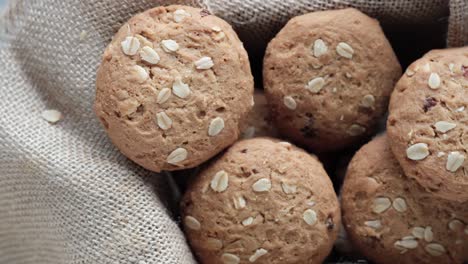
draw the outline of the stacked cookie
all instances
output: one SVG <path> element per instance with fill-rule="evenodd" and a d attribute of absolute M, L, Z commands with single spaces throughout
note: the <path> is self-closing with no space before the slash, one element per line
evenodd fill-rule
<path fill-rule="evenodd" d="M 248 116 L 245 128 L 242 134 L 242 138 L 263 137 L 278 137 L 278 133 L 276 128 L 273 124 L 272 119 L 267 100 L 263 91 L 259 89 L 255 89 L 254 96 L 254 104 L 251 111 Z"/>
<path fill-rule="evenodd" d="M 343 187 L 342 198 L 342 211 L 345 226 L 354 245 L 366 256 L 377 263 L 420 263 L 462 263 L 468 259 L 468 170 L 465 160 L 468 149 L 468 115 L 465 109 L 468 105 L 468 47 L 463 48 L 431 51 L 410 66 L 395 87 L 389 108 L 388 133 L 373 140 L 359 151 L 350 163 Z"/>
<path fill-rule="evenodd" d="M 132 18 L 118 32 L 104 52 L 103 60 L 97 74 L 95 110 L 113 143 L 129 158 L 146 168 L 157 172 L 181 170 L 200 165 L 233 143 L 241 136 L 247 138 L 264 135 L 275 136 L 277 131 L 271 124 L 269 107 L 263 93 L 258 92 L 253 97 L 253 82 L 246 52 L 233 30 L 227 23 L 204 10 L 183 6 L 170 6 L 151 9 Z M 307 261 L 320 264 L 329 253 L 336 238 L 341 221 L 339 205 L 330 179 L 317 159 L 287 142 L 266 138 L 258 138 L 237 142 L 223 154 L 202 169 L 188 186 L 182 202 L 182 217 L 185 231 L 194 252 L 203 263 L 301 263 Z"/>
<path fill-rule="evenodd" d="M 374 133 L 379 120 L 386 111 L 390 94 L 401 73 L 401 68 L 391 47 L 377 21 L 354 9 L 345 9 L 330 11 L 316 12 L 292 18 L 269 44 L 266 51 L 263 70 L 265 92 L 272 109 L 272 115 L 281 135 L 315 152 L 325 152 L 337 150 L 352 146 Z"/>
<path fill-rule="evenodd" d="M 284 137 L 309 150 L 326 153 L 326 157 L 335 159 L 333 151 L 355 146 L 375 133 L 377 125 L 386 111 L 390 94 L 401 73 L 400 65 L 377 21 L 354 9 L 316 12 L 292 18 L 268 46 L 264 61 L 264 93 L 254 90 L 247 54 L 236 34 L 226 22 L 203 9 L 174 5 L 151 9 L 132 18 L 120 29 L 104 52 L 103 60 L 97 74 L 95 111 L 112 141 L 126 156 L 147 169 L 158 172 L 195 168 L 181 203 L 181 217 L 184 230 L 195 254 L 202 263 L 322 263 L 331 251 L 341 225 L 340 206 L 330 178 L 317 158 L 292 144 L 272 137 Z M 467 48 L 430 53 L 410 67 L 398 83 L 392 97 L 387 137 L 381 136 L 362 148 L 353 159 L 346 176 L 342 197 L 345 227 L 354 246 L 376 263 L 459 263 L 467 257 L 468 215 L 468 169 L 464 166 L 468 140 L 467 95 Z"/>
<path fill-rule="evenodd" d="M 227 264 L 248 263 L 321 263 L 329 253 L 337 236 L 339 226 L 341 222 L 339 206 L 331 181 L 319 161 L 313 156 L 287 142 L 266 138 L 255 138 L 237 142 L 220 157 L 203 170 L 189 187 L 182 202 L 182 217 L 187 236 L 196 254 L 203 263 L 223 263 Z"/>
<path fill-rule="evenodd" d="M 465 161 L 468 149 L 468 95 L 468 47 L 453 49 L 435 50 L 428 53 L 422 58 L 411 65 L 396 86 L 389 107 L 388 134 L 393 152 L 406 174 L 417 181 L 420 185 L 433 194 L 449 200 L 464 202 L 468 202 L 468 168 Z"/>
<path fill-rule="evenodd" d="M 253 80 L 246 51 L 230 25 L 220 18 L 208 14 L 203 10 L 186 6 L 170 6 L 151 9 L 133 17 L 120 29 L 104 52 L 103 59 L 97 74 L 95 110 L 114 145 L 118 147 L 123 154 L 145 168 L 158 172 L 162 170 L 178 170 L 198 166 L 236 141 L 243 129 L 244 124 L 253 102 Z"/>

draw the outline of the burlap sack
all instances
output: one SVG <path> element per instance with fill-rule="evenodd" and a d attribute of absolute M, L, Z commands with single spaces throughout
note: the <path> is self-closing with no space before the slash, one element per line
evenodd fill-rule
<path fill-rule="evenodd" d="M 78 1 L 46 0 L 12 1 L 0 24 L 0 263 L 77 263 L 194 263 L 194 259 L 173 214 L 178 195 L 169 175 L 151 173 L 130 162 L 113 147 L 92 112 L 95 75 L 101 53 L 117 28 L 132 15 L 147 8 L 176 1 L 125 0 Z M 248 47 L 253 63 L 258 62 L 265 44 L 291 16 L 314 10 L 354 6 L 381 20 L 384 26 L 397 31 L 412 25 L 428 25 L 449 23 L 447 42 L 451 45 L 467 44 L 467 2 L 463 0 L 444 1 L 440 0 L 368 0 L 321 0 L 311 1 L 275 0 L 271 1 L 253 0 L 228 0 L 210 1 L 189 3 L 204 7 L 232 23 Z M 40 118 L 41 111 L 50 108 L 59 109 L 64 115 L 64 120 L 53 126 Z M 434 38 L 444 39 L 445 35 L 435 35 Z"/>

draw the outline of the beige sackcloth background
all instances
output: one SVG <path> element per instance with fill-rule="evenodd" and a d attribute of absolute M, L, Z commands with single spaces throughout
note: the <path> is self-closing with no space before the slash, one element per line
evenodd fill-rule
<path fill-rule="evenodd" d="M 249 51 L 253 64 L 261 64 L 261 54 L 267 42 L 290 17 L 309 11 L 353 6 L 380 20 L 384 27 L 392 32 L 404 31 L 411 27 L 441 25 L 447 33 L 429 35 L 451 46 L 468 45 L 468 0 L 297 0 L 220 0 L 216 1 L 100 0 L 25 0 L 11 2 L 8 11 L 1 17 L 0 28 L 0 264 L 35 263 L 63 263 L 67 264 L 108 263 L 196 263 L 173 214 L 178 195 L 168 175 L 151 173 L 129 161 L 111 144 L 92 111 L 95 76 L 102 52 L 116 30 L 132 15 L 155 6 L 178 2 L 204 7 L 233 24 Z M 51 108 L 59 109 L 65 117 L 58 124 L 52 125 L 40 118 L 41 111 Z"/>

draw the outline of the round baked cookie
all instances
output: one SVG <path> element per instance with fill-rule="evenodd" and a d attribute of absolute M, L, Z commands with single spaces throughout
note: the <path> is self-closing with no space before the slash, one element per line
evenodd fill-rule
<path fill-rule="evenodd" d="M 183 198 L 181 205 L 184 228 L 189 242 L 202 263 L 216 264 L 251 263 L 321 263 L 329 253 L 337 236 L 340 220 L 339 204 L 331 182 L 319 161 L 315 157 L 288 143 L 268 138 L 254 138 L 236 142 L 228 151 L 208 166 L 189 187 Z"/>
<path fill-rule="evenodd" d="M 253 92 L 253 80 L 246 51 L 231 26 L 223 20 L 200 9 L 184 6 L 173 5 L 154 8 L 136 15 L 122 26 L 104 52 L 103 59 L 97 73 L 95 110 L 113 143 L 118 147 L 123 154 L 145 168 L 158 172 L 162 170 L 177 170 L 196 166 L 212 157 L 237 140 L 242 130 L 242 126 L 251 108 Z"/>
<path fill-rule="evenodd" d="M 468 47 L 453 49 L 433 50 L 409 66 L 404 75 L 397 84 L 391 98 L 387 125 L 389 138 L 393 152 L 407 176 L 416 179 L 426 190 L 446 199 L 464 202 L 468 201 Z"/>
<path fill-rule="evenodd" d="M 246 127 L 243 132 L 242 136 L 243 138 L 262 137 L 277 137 L 278 135 L 276 128 L 274 125 L 270 116 L 269 107 L 265 96 L 263 91 L 256 89 L 254 93 L 254 105 L 248 116 L 246 123 Z"/>
<path fill-rule="evenodd" d="M 426 191 L 414 180 L 405 176 L 398 162 L 394 157 L 390 149 L 386 136 L 382 136 L 373 140 L 358 151 L 349 166 L 342 191 L 342 204 L 343 222 L 353 244 L 362 254 L 376 263 L 384 264 L 405 263 L 428 263 L 461 264 L 464 260 L 468 260 L 468 203 L 459 203 L 439 198 Z"/>
<path fill-rule="evenodd" d="M 378 22 L 355 9 L 314 12 L 292 18 L 268 45 L 265 56 L 263 70 L 264 86 L 279 132 L 293 141 L 319 152 L 340 149 L 361 141 L 374 132 L 380 117 L 386 112 L 390 93 L 401 74 L 401 68 L 397 59 Z"/>

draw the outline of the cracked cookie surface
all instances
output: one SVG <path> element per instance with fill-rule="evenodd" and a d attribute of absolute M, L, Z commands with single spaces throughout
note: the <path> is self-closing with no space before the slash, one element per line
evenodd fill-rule
<path fill-rule="evenodd" d="M 454 49 L 436 50 L 431 51 L 409 66 L 405 73 L 397 84 L 391 98 L 389 109 L 389 117 L 387 123 L 388 135 L 394 155 L 400 163 L 406 175 L 417 180 L 426 190 L 446 199 L 458 201 L 468 201 L 468 57 L 468 47 Z"/>
<path fill-rule="evenodd" d="M 386 111 L 390 94 L 396 82 L 401 75 L 401 68 L 397 59 L 378 22 L 355 9 L 337 10 L 315 12 L 292 18 L 268 45 L 264 60 L 263 72 L 265 93 L 271 106 L 271 111 L 279 130 L 282 134 L 298 144 L 320 152 L 340 149 L 359 142 L 374 132 L 378 121 Z"/>
<path fill-rule="evenodd" d="M 145 168 L 158 172 L 162 170 L 175 170 L 194 167 L 212 157 L 238 139 L 251 105 L 253 94 L 253 80 L 246 51 L 231 26 L 221 19 L 197 8 L 174 5 L 150 9 L 131 18 L 116 34 L 104 52 L 103 59 L 97 74 L 95 110 L 113 143 L 128 157 Z"/>
<path fill-rule="evenodd" d="M 330 179 L 317 159 L 291 144 L 268 138 L 255 138 L 237 142 L 220 157 L 209 165 L 190 185 L 181 203 L 184 228 L 189 241 L 202 263 L 321 263 L 330 251 L 336 238 L 340 224 L 340 214 L 338 202 Z"/>
<path fill-rule="evenodd" d="M 342 203 L 343 223 L 353 244 L 362 254 L 376 263 L 388 264 L 399 263 L 405 264 L 416 263 L 436 263 L 459 264 L 468 259 L 468 204 L 445 200 L 426 191 L 413 179 L 406 177 L 390 148 L 386 134 L 373 140 L 358 151 L 350 163 L 342 190 Z"/>

